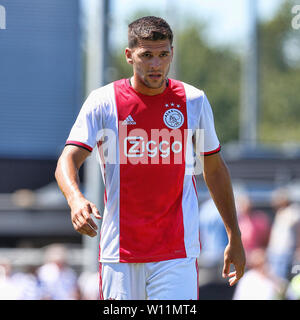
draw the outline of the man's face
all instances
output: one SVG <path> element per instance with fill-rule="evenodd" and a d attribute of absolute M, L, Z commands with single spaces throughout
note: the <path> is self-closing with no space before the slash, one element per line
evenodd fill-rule
<path fill-rule="evenodd" d="M 142 87 L 142 91 L 148 91 L 154 94 L 159 93 L 160 89 L 164 90 L 165 86 L 165 81 L 170 68 L 170 64 L 172 60 L 173 54 L 173 49 L 168 39 L 164 40 L 158 40 L 154 41 L 150 40 L 140 40 L 137 47 L 131 49 L 127 48 L 125 53 L 126 55 L 127 62 L 133 65 L 134 77 L 135 85 Z"/>

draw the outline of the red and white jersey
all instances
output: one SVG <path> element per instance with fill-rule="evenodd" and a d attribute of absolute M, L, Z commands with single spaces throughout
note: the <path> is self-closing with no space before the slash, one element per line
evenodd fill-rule
<path fill-rule="evenodd" d="M 92 91 L 83 106 L 71 131 L 66 143 L 76 145 L 91 151 L 97 146 L 101 169 L 105 185 L 105 207 L 102 221 L 99 258 L 101 262 L 127 262 L 137 263 L 152 262 L 187 257 L 198 257 L 200 252 L 198 202 L 194 175 L 191 169 L 194 165 L 193 161 L 196 149 L 195 136 L 197 130 L 202 129 L 203 135 L 203 154 L 208 155 L 220 151 L 220 144 L 215 131 L 213 115 L 209 102 L 204 92 L 192 86 L 169 78 L 169 83 L 163 93 L 152 96 L 143 95 L 132 88 L 128 79 L 122 79 Z"/>

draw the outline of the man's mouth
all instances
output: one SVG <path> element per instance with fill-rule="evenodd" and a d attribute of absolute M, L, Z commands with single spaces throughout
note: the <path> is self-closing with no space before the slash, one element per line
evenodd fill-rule
<path fill-rule="evenodd" d="M 162 74 L 160 73 L 151 73 L 147 76 L 150 76 L 148 77 L 154 80 L 157 80 L 161 78 Z"/>

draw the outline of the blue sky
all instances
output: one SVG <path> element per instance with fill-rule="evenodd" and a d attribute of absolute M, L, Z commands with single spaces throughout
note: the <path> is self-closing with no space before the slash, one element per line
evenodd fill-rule
<path fill-rule="evenodd" d="M 167 19 L 172 27 L 182 26 L 188 23 L 186 17 L 192 16 L 201 21 L 207 22 L 207 36 L 210 42 L 216 44 L 230 44 L 234 45 L 243 41 L 248 29 L 248 3 L 255 0 L 159 0 L 144 1 L 138 0 L 110 0 L 111 4 L 113 19 L 113 30 L 112 34 L 115 40 L 114 44 L 121 44 L 126 41 L 127 25 L 132 14 L 138 10 L 147 9 L 154 14 L 158 14 Z M 258 0 L 258 11 L 260 19 L 270 19 L 284 0 Z"/>

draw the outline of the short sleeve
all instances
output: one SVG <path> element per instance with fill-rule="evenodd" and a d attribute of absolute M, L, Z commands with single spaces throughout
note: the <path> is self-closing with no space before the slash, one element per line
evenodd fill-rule
<path fill-rule="evenodd" d="M 221 146 L 215 130 L 213 112 L 210 104 L 205 94 L 203 96 L 202 105 L 199 122 L 199 128 L 202 129 L 203 137 L 203 145 L 201 155 L 211 155 L 216 153 L 220 151 L 221 150 Z"/>
<path fill-rule="evenodd" d="M 65 145 L 75 145 L 86 149 L 91 152 L 95 146 L 97 142 L 97 138 L 98 134 L 102 128 L 102 124 L 101 107 L 96 99 L 96 95 L 94 91 L 92 91 L 84 103 L 71 130 Z"/>

